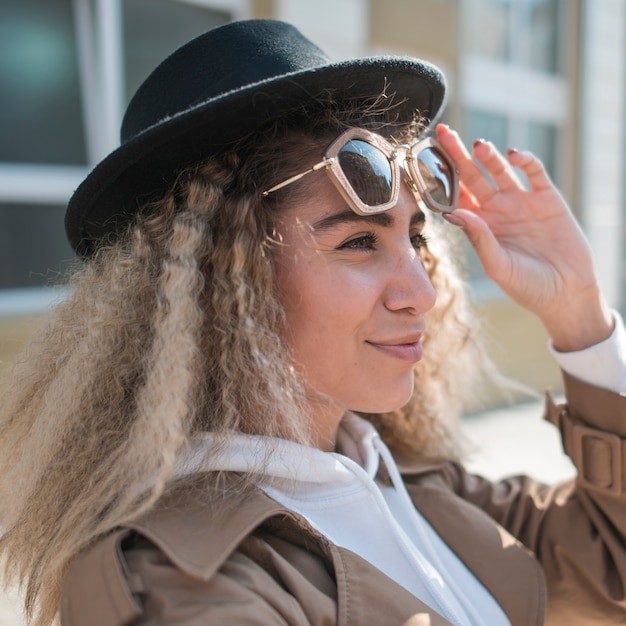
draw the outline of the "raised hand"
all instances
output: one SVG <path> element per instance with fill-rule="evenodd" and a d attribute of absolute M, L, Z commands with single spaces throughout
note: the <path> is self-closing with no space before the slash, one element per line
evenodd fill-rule
<path fill-rule="evenodd" d="M 484 167 L 492 181 L 483 173 L 455 132 L 440 124 L 437 128 L 438 139 L 453 159 L 460 173 L 461 185 L 460 208 L 446 218 L 449 222 L 462 228 L 481 261 L 486 275 L 495 281 L 512 299 L 538 316 L 548 331 L 557 350 L 566 351 L 582 349 L 606 339 L 612 331 L 613 319 L 597 282 L 590 246 L 564 199 L 550 180 L 540 160 L 529 152 L 509 151 L 507 160 L 491 143 L 480 140 L 474 143 L 473 155 Z M 530 187 L 526 189 L 513 168 L 519 168 L 527 177 Z"/>

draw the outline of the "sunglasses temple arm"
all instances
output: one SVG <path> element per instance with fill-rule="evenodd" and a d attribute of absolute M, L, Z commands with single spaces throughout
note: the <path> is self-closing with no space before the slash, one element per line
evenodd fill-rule
<path fill-rule="evenodd" d="M 329 165 L 332 161 L 332 159 L 325 159 L 304 172 L 293 176 L 282 182 L 263 192 L 261 196 L 265 197 L 272 193 L 297 181 L 301 179 L 310 173 L 317 171 Z"/>

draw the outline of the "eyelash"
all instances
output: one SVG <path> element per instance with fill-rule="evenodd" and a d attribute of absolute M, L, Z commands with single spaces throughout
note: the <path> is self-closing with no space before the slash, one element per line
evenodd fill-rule
<path fill-rule="evenodd" d="M 352 249 L 363 250 L 375 248 L 378 238 L 376 234 L 372 232 L 370 232 L 350 240 L 339 246 L 339 249 Z M 411 236 L 411 240 L 417 242 L 413 244 L 416 249 L 428 248 L 428 239 L 421 233 L 417 233 Z"/>

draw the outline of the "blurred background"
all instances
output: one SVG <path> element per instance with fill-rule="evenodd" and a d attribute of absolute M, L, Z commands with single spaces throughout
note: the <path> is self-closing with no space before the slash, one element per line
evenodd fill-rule
<path fill-rule="evenodd" d="M 68 197 L 94 164 L 117 146 L 122 112 L 135 89 L 157 63 L 182 43 L 216 25 L 247 17 L 273 17 L 293 22 L 337 59 L 358 55 L 392 53 L 419 56 L 438 64 L 448 76 L 450 97 L 444 120 L 459 130 L 466 141 L 485 136 L 501 147 L 530 148 L 540 156 L 573 208 L 592 242 L 603 286 L 612 305 L 621 310 L 626 302 L 626 278 L 624 274 L 624 216 L 626 133 L 624 122 L 626 87 L 625 50 L 626 2 L 617 0 L 0 0 L 0 362 L 8 362 L 54 301 L 63 295 L 58 278 L 72 256 L 63 232 L 63 214 Z M 482 273 L 470 251 L 461 250 L 474 300 L 484 321 L 492 354 L 505 373 L 535 389 L 560 388 L 559 373 L 547 354 L 545 334 L 536 321 L 508 301 Z"/>
<path fill-rule="evenodd" d="M 75 188 L 97 162 L 117 146 L 122 113 L 135 88 L 164 57 L 187 40 L 220 23 L 251 17 L 271 17 L 291 21 L 336 59 L 371 54 L 406 54 L 425 58 L 440 66 L 448 77 L 450 97 L 444 120 L 459 130 L 467 143 L 484 136 L 501 148 L 529 148 L 540 156 L 575 212 L 592 243 L 603 288 L 612 306 L 623 312 L 626 305 L 625 243 L 626 145 L 626 2 L 622 0 L 0 0 L 0 364 L 9 362 L 64 290 L 60 276 L 73 257 L 63 231 L 64 206 Z M 460 249 L 473 300 L 483 320 L 492 355 L 506 375 L 537 390 L 561 390 L 560 374 L 548 355 L 546 334 L 536 321 L 509 301 L 483 274 L 468 248 Z M 510 471 L 526 471 L 530 462 L 538 477 L 557 480 L 573 472 L 568 460 L 558 453 L 557 433 L 537 421 L 538 405 L 532 404 L 484 413 L 464 426 L 479 452 L 469 467 L 494 478 Z M 0 626 L 13 626 L 21 622 L 13 597 L 0 596 Z M 501 397 L 492 397 L 494 408 Z"/>

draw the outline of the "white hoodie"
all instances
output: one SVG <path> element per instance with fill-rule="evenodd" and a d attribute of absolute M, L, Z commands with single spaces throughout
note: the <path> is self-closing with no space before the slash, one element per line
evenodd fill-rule
<path fill-rule="evenodd" d="M 319 531 L 334 543 L 358 554 L 454 624 L 460 626 L 503 626 L 511 623 L 493 597 L 458 558 L 414 507 L 389 451 L 371 424 L 352 413 L 346 413 L 338 431 L 336 452 L 327 452 L 286 441 L 233 433 L 218 455 L 208 455 L 213 437 L 208 433 L 197 437 L 180 466 L 180 473 L 216 470 L 253 472 L 262 466 L 266 474 L 260 486 L 266 493 L 287 508 L 302 515 Z M 383 485 L 375 479 L 382 459 L 394 486 Z"/>

